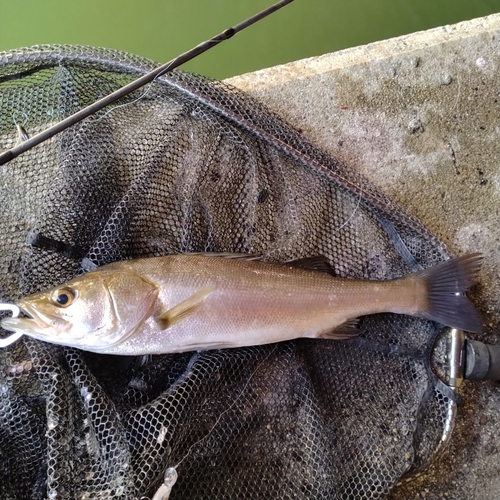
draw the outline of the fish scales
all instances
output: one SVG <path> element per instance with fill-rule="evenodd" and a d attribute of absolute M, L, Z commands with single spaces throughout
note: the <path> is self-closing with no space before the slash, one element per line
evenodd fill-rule
<path fill-rule="evenodd" d="M 160 351 L 168 344 L 170 349 L 181 351 L 212 344 L 219 347 L 236 347 L 282 341 L 300 337 L 317 337 L 328 334 L 349 319 L 368 314 L 395 309 L 410 311 L 414 304 L 413 287 L 402 281 L 372 282 L 332 278 L 328 275 L 291 267 L 247 261 L 177 255 L 171 257 L 139 260 L 125 266 L 159 285 L 159 302 L 168 309 L 187 299 L 199 290 L 214 284 L 214 289 L 205 299 L 202 307 L 161 336 L 157 335 L 158 328 L 154 316 L 150 316 L 143 336 L 129 339 L 128 343 L 132 352 L 142 348 Z M 123 345 L 116 348 L 122 350 L 127 347 Z"/>

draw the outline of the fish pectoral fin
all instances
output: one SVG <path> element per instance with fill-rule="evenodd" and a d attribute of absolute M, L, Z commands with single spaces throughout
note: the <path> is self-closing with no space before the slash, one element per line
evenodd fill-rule
<path fill-rule="evenodd" d="M 205 299 L 214 289 L 216 285 L 210 285 L 203 288 L 180 303 L 173 307 L 165 311 L 161 311 L 155 318 L 155 320 L 158 324 L 161 330 L 166 329 L 188 317 L 196 311 L 202 304 Z"/>
<path fill-rule="evenodd" d="M 356 336 L 360 334 L 359 325 L 359 318 L 353 318 L 355 319 L 350 319 L 338 326 L 331 330 L 321 333 L 317 338 L 334 339 L 348 339 Z"/>

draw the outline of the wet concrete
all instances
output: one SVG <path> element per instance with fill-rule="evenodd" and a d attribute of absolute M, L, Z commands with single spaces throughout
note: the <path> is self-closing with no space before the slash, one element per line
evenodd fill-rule
<path fill-rule="evenodd" d="M 486 256 L 479 286 L 474 290 L 473 297 L 484 313 L 487 331 L 473 338 L 489 343 L 500 344 L 500 252 L 497 245 L 500 240 L 499 214 L 500 206 L 500 14 L 292 63 L 231 79 L 231 83 L 249 92 L 277 112 L 319 146 L 359 171 L 419 218 L 446 243 L 454 254 L 481 251 Z M 437 499 L 441 498 L 491 500 L 500 498 L 500 384 L 466 381 L 460 391 L 462 396 L 452 440 L 446 451 L 424 474 L 407 485 L 396 488 L 390 497 L 396 500 L 415 498 Z"/>

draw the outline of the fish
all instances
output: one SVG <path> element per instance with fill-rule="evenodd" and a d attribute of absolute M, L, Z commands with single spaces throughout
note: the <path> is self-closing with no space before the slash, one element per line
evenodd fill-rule
<path fill-rule="evenodd" d="M 328 273 L 287 264 L 265 263 L 252 257 L 202 254 L 176 254 L 167 256 L 133 259 L 107 264 L 56 287 L 20 299 L 17 304 L 26 317 L 4 318 L 1 323 L 2 328 L 41 340 L 94 352 L 121 355 L 145 355 L 252 346 L 303 338 L 344 339 L 358 334 L 357 320 L 362 316 L 380 313 L 396 313 L 428 319 L 451 327 L 477 333 L 483 328 L 480 314 L 464 293 L 474 282 L 481 266 L 482 254 L 470 254 L 448 260 L 421 271 L 391 280 L 359 280 L 335 277 Z"/>

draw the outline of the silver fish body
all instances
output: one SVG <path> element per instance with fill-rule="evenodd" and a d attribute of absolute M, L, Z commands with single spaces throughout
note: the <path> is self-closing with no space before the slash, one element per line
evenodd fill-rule
<path fill-rule="evenodd" d="M 454 327 L 474 331 L 481 330 L 481 321 L 477 312 L 462 293 L 472 282 L 479 268 L 480 256 L 475 254 L 448 261 L 426 270 L 400 279 L 385 281 L 365 281 L 335 278 L 325 273 L 247 260 L 191 254 L 123 261 L 107 265 L 53 289 L 20 299 L 18 306 L 32 318 L 10 318 L 2 320 L 2 327 L 46 341 L 102 353 L 129 355 L 154 354 L 258 345 L 304 337 L 319 338 L 344 338 L 352 333 L 351 320 L 364 315 L 385 312 L 413 315 L 435 320 Z"/>

